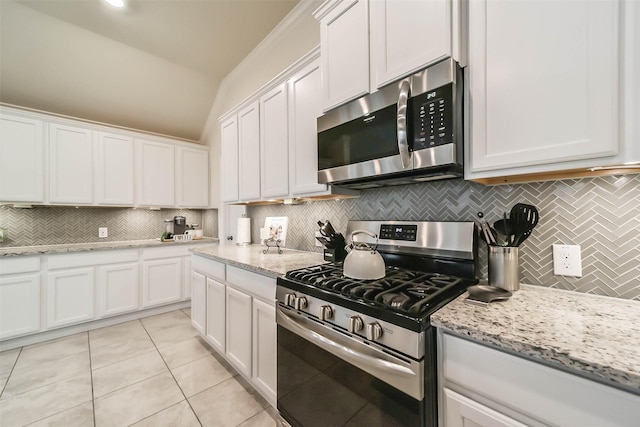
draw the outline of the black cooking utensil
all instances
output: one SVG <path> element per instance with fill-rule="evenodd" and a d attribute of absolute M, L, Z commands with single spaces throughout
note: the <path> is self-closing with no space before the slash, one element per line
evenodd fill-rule
<path fill-rule="evenodd" d="M 515 230 L 515 237 L 512 246 L 518 246 L 528 238 L 531 232 L 535 227 L 539 220 L 539 213 L 536 207 L 528 204 L 518 203 L 512 207 L 510 217 L 511 222 Z"/>

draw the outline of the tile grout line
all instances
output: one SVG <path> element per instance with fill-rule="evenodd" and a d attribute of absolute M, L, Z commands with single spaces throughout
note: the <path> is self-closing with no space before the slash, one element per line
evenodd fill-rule
<path fill-rule="evenodd" d="M 7 381 L 5 383 L 3 387 L 0 391 L 0 398 L 2 398 L 10 379 L 14 371 L 17 364 L 19 358 L 22 353 L 24 346 L 19 348 L 19 351 L 17 356 L 15 360 L 7 377 Z"/>
<path fill-rule="evenodd" d="M 95 427 L 96 425 L 95 397 L 93 379 L 93 371 L 91 353 L 91 341 L 89 335 L 89 331 L 87 331 L 87 337 L 89 352 L 89 366 L 91 382 L 91 398 L 92 408 L 93 422 L 93 426 Z"/>
<path fill-rule="evenodd" d="M 195 410 L 193 408 L 189 400 L 180 386 L 172 371 L 169 367 L 165 359 L 162 354 L 159 350 L 154 340 L 145 326 L 141 321 L 143 328 L 148 335 L 162 361 L 175 382 L 189 407 L 196 418 L 201 427 L 203 425 Z M 162 410 L 150 415 L 149 416 L 135 422 L 139 422 L 169 408 L 164 408 Z M 190 322 L 190 318 L 181 310 L 179 310 L 182 314 L 186 316 Z M 175 405 L 171 405 L 170 407 Z"/>

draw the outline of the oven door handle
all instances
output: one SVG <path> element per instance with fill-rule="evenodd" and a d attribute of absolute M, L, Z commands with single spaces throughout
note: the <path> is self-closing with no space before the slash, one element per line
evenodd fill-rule
<path fill-rule="evenodd" d="M 410 92 L 410 85 L 408 80 L 403 80 L 401 83 L 399 96 L 397 104 L 397 140 L 399 152 L 403 168 L 406 169 L 410 166 L 411 160 L 411 154 L 409 150 L 407 130 L 407 112 L 408 100 Z"/>
<path fill-rule="evenodd" d="M 278 306 L 276 314 L 277 324 L 306 339 L 324 350 L 329 352 L 383 380 L 388 382 L 406 393 L 419 400 L 425 395 L 421 385 L 423 370 L 421 363 L 401 360 L 387 353 L 344 336 L 310 320 L 291 316 Z M 354 347 L 351 342 L 363 348 L 364 352 Z"/>

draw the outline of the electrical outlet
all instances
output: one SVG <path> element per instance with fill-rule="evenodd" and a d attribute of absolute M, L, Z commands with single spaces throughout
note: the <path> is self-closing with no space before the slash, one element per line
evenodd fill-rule
<path fill-rule="evenodd" d="M 99 238 L 104 238 L 108 237 L 108 228 L 106 227 L 99 227 Z"/>
<path fill-rule="evenodd" d="M 570 276 L 575 277 L 582 277 L 581 250 L 580 245 L 558 245 L 554 244 L 553 247 L 554 275 Z"/>
<path fill-rule="evenodd" d="M 316 239 L 314 238 L 316 248 L 317 247 L 323 247 L 322 243 Z M 315 231 L 315 237 L 322 237 L 322 233 L 321 235 L 320 231 Z"/>

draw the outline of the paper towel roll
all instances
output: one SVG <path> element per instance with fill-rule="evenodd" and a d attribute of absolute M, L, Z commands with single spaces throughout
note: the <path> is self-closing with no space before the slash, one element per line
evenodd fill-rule
<path fill-rule="evenodd" d="M 244 218 L 238 218 L 237 223 L 237 245 L 250 245 L 251 241 L 250 218 L 242 217 Z"/>

